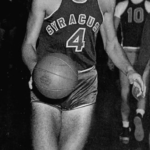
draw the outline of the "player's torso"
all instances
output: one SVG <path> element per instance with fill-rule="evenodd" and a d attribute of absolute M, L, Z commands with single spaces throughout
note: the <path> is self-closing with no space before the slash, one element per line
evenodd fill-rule
<path fill-rule="evenodd" d="M 124 47 L 140 47 L 140 44 L 142 33 L 143 28 L 147 14 L 148 14 L 145 8 L 145 0 L 137 4 L 133 4 L 131 0 L 129 0 L 128 3 L 126 10 L 124 12 L 121 17 L 121 24 L 123 40 L 122 43 Z"/>
<path fill-rule="evenodd" d="M 37 50 L 39 58 L 40 57 L 42 57 L 45 53 L 50 52 L 60 52 L 69 55 L 73 60 L 77 62 L 78 68 L 79 70 L 83 70 L 95 65 L 96 57 L 95 47 L 96 41 L 96 35 L 103 20 L 101 11 L 100 10 L 97 0 L 89 0 L 81 1 L 82 3 L 81 4 L 79 0 L 78 1 L 72 0 L 62 0 L 60 7 L 54 12 L 53 11 L 52 15 L 46 17 L 43 23 L 39 38 L 39 42 Z"/>

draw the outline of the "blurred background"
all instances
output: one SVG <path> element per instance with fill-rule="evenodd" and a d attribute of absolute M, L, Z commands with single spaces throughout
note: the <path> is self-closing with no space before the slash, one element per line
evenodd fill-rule
<path fill-rule="evenodd" d="M 15 0 L 11 1 L 7 0 L 1 0 L 0 3 L 0 69 L 1 67 L 0 76 L 0 99 L 1 103 L 0 108 L 0 150 L 8 150 L 12 149 L 21 150 L 29 149 L 30 143 L 29 145 L 30 139 L 29 141 L 30 136 L 29 127 L 29 117 L 30 111 L 29 104 L 29 93 L 27 85 L 28 80 L 29 76 L 27 68 L 24 65 L 21 58 L 21 46 L 25 32 L 27 19 L 28 16 L 30 3 L 29 0 Z"/>

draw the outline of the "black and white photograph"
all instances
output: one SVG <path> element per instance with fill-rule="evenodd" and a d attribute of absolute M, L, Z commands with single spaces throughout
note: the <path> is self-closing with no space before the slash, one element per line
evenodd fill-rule
<path fill-rule="evenodd" d="M 150 0 L 0 0 L 0 103 L 0 150 L 150 150 L 150 96 L 149 85 L 150 73 Z"/>

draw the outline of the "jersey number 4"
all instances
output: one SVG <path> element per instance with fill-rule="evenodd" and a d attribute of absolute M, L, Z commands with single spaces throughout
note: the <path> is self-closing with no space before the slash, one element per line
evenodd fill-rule
<path fill-rule="evenodd" d="M 76 30 L 74 34 L 68 39 L 66 43 L 66 47 L 71 48 L 75 48 L 75 52 L 82 52 L 82 50 L 85 46 L 85 40 L 84 42 L 85 34 L 85 30 L 87 29 L 83 28 L 78 28 L 80 29 Z"/>

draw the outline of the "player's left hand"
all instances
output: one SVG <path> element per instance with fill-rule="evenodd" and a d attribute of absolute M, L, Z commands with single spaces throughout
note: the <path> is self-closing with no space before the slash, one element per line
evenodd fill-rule
<path fill-rule="evenodd" d="M 146 87 L 143 81 L 141 76 L 139 74 L 132 70 L 133 71 L 129 71 L 128 76 L 127 74 L 130 84 L 134 84 L 133 85 L 132 93 L 133 95 L 137 100 L 137 98 L 142 96 L 144 99 L 146 91 Z"/>

